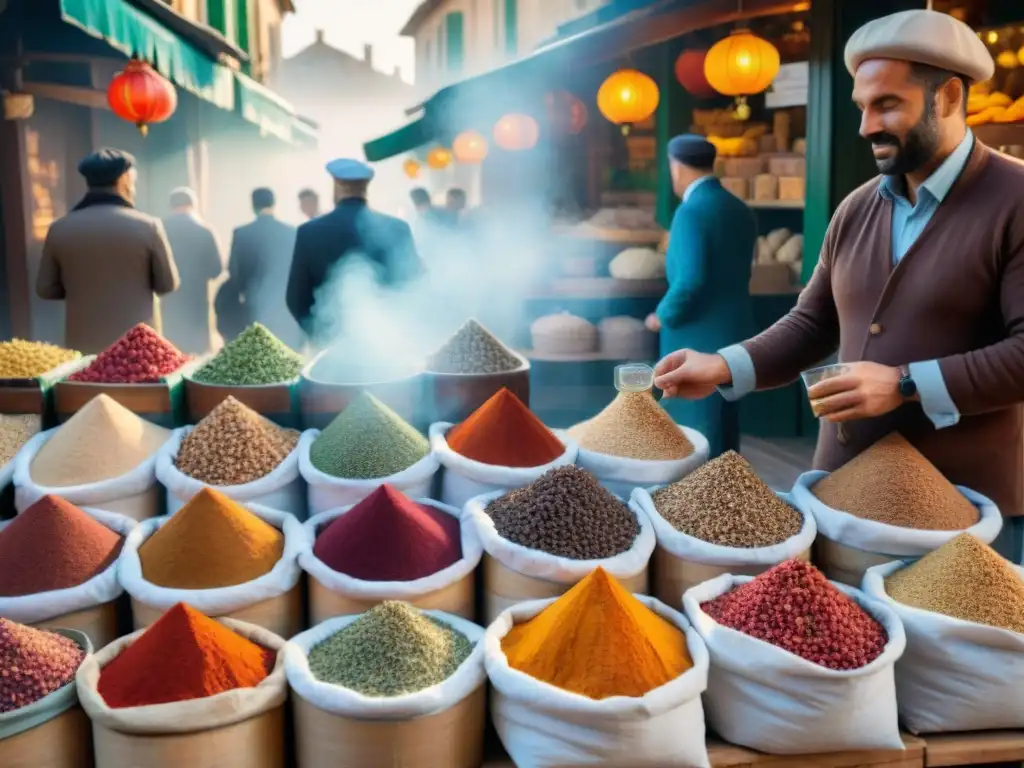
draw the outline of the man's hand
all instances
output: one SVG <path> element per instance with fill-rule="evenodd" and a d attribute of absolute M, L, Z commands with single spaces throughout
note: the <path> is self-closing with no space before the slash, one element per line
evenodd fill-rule
<path fill-rule="evenodd" d="M 848 373 L 823 380 L 808 389 L 808 394 L 817 415 L 835 423 L 881 416 L 894 410 L 905 401 L 899 391 L 899 383 L 902 376 L 901 369 L 872 362 L 847 363 Z"/>
<path fill-rule="evenodd" d="M 655 368 L 655 385 L 664 392 L 664 396 L 669 398 L 702 399 L 714 393 L 717 387 L 731 383 L 731 374 L 724 358 L 717 354 L 707 354 L 684 349 L 674 352 L 663 358 Z"/>
<path fill-rule="evenodd" d="M 655 333 L 660 332 L 662 327 L 661 322 L 656 313 L 650 313 L 645 320 L 645 325 L 648 330 Z"/>

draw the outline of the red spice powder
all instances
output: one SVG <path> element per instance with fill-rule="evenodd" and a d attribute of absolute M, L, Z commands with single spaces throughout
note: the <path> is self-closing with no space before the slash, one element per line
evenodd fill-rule
<path fill-rule="evenodd" d="M 102 352 L 85 368 L 69 376 L 70 381 L 89 383 L 156 383 L 163 377 L 180 369 L 190 359 L 146 324 L 140 323 Z"/>
<path fill-rule="evenodd" d="M 456 518 L 428 505 L 417 504 L 389 485 L 383 485 L 347 512 L 334 520 L 319 532 L 314 548 L 314 554 L 333 570 L 355 578 L 370 581 L 404 582 L 426 577 L 452 565 L 462 557 L 460 523 Z"/>
<path fill-rule="evenodd" d="M 835 587 L 813 565 L 795 560 L 789 560 L 701 606 L 702 610 L 719 623 L 774 645 L 821 666 L 837 670 L 857 669 L 870 663 L 884 651 L 887 640 L 885 629 L 854 601 Z"/>
<path fill-rule="evenodd" d="M 507 388 L 502 388 L 464 421 L 450 430 L 446 437 L 449 447 L 458 454 L 482 463 L 497 466 L 525 468 L 543 465 L 555 460 L 565 452 L 565 445 Z"/>
<path fill-rule="evenodd" d="M 108 664 L 101 672 L 97 690 L 109 707 L 118 708 L 152 705 L 203 698 L 238 688 L 256 687 L 270 673 L 276 663 L 276 652 L 263 648 L 183 603 L 179 603 L 166 612 L 163 616 Z"/>
<path fill-rule="evenodd" d="M 117 560 L 123 543 L 122 537 L 62 498 L 50 495 L 37 501 L 0 531 L 0 597 L 23 596 L 78 586 L 104 571 Z"/>

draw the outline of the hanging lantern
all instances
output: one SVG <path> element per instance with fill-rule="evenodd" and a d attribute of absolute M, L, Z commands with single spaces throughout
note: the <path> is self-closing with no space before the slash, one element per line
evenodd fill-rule
<path fill-rule="evenodd" d="M 174 113 L 177 105 L 176 87 L 158 73 L 146 62 L 133 59 L 126 64 L 123 70 L 115 75 L 108 86 L 107 95 L 108 102 L 113 112 L 122 119 L 135 124 L 143 136 L 147 135 L 148 125 L 165 121 Z"/>
<path fill-rule="evenodd" d="M 778 73 L 780 66 L 779 52 L 771 43 L 745 30 L 738 30 L 719 42 L 708 51 L 704 64 L 704 73 L 710 85 L 721 94 L 736 97 L 737 108 L 734 116 L 739 120 L 749 119 L 750 110 L 745 97 L 765 91 Z"/>
<path fill-rule="evenodd" d="M 453 161 L 452 153 L 447 149 L 443 147 L 435 147 L 427 153 L 426 163 L 432 170 L 443 170 Z"/>
<path fill-rule="evenodd" d="M 533 148 L 539 140 L 539 128 L 537 122 L 528 115 L 517 113 L 509 113 L 498 120 L 493 129 L 493 137 L 496 144 L 502 149 L 508 151 L 523 151 Z"/>
<path fill-rule="evenodd" d="M 583 101 L 568 91 L 560 90 L 547 94 L 546 99 L 549 122 L 556 131 L 563 134 L 574 135 L 581 133 L 589 118 L 588 111 Z"/>
<path fill-rule="evenodd" d="M 403 171 L 409 179 L 415 179 L 419 177 L 422 169 L 421 163 L 415 159 L 409 158 L 403 164 Z"/>
<path fill-rule="evenodd" d="M 597 104 L 600 111 L 610 122 L 622 126 L 623 134 L 628 133 L 630 124 L 644 121 L 653 115 L 657 108 L 660 96 L 657 85 L 653 79 L 637 70 L 626 69 L 615 72 L 604 81 L 597 94 Z"/>
<path fill-rule="evenodd" d="M 704 63 L 707 54 L 707 50 L 688 50 L 682 52 L 675 62 L 674 70 L 677 81 L 687 92 L 696 97 L 705 99 L 716 96 L 717 92 L 709 83 L 704 72 Z"/>
<path fill-rule="evenodd" d="M 452 145 L 452 152 L 457 162 L 468 164 L 477 164 L 483 161 L 488 153 L 488 145 L 484 137 L 475 131 L 465 131 L 456 136 Z"/>

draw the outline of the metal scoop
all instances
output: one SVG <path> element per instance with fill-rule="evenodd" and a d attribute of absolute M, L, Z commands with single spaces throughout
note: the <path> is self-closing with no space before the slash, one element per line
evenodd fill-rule
<path fill-rule="evenodd" d="M 614 386 L 620 392 L 642 392 L 653 389 L 655 371 L 649 366 L 643 363 L 617 365 L 614 370 Z"/>

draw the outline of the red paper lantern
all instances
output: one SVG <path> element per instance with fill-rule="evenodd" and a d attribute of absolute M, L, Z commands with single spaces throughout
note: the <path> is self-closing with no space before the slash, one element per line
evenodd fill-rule
<path fill-rule="evenodd" d="M 124 69 L 113 77 L 107 89 L 107 98 L 112 111 L 123 120 L 134 123 L 142 135 L 146 135 L 149 124 L 164 122 L 174 113 L 177 105 L 176 87 L 158 73 L 146 62 L 132 59 L 127 64 Z"/>
<path fill-rule="evenodd" d="M 558 133 L 576 135 L 583 131 L 589 117 L 588 110 L 583 102 L 569 91 L 560 90 L 547 94 L 546 99 L 549 121 L 553 127 Z"/>
<path fill-rule="evenodd" d="M 707 51 L 703 50 L 687 50 L 680 54 L 675 63 L 675 75 L 677 80 L 688 93 L 699 98 L 710 98 L 718 95 L 707 79 L 704 72 L 704 64 Z"/>

